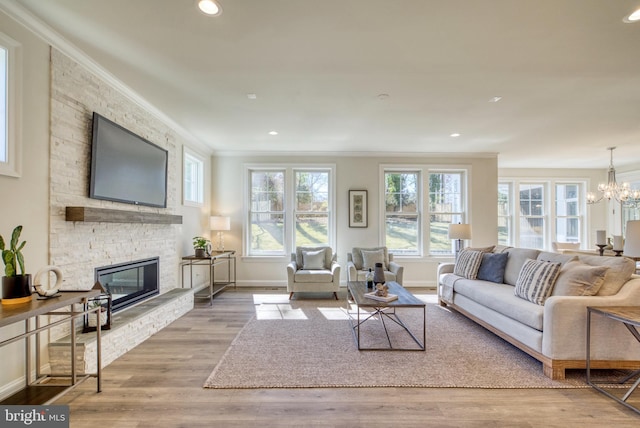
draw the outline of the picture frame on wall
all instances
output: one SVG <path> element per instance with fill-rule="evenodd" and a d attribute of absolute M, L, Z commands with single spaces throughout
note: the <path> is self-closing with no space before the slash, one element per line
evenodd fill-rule
<path fill-rule="evenodd" d="M 354 228 L 364 228 L 368 227 L 368 219 L 367 190 L 349 190 L 349 227 Z"/>

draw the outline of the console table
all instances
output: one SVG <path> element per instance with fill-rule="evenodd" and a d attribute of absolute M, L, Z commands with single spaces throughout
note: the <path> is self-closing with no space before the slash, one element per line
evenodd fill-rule
<path fill-rule="evenodd" d="M 208 287 L 208 293 L 205 295 L 193 295 L 196 297 L 209 299 L 211 305 L 215 295 L 225 290 L 229 285 L 233 284 L 235 290 L 236 284 L 236 269 L 235 250 L 223 250 L 219 251 L 212 251 L 210 255 L 202 257 L 198 257 L 194 255 L 182 257 L 182 288 L 184 288 L 184 268 L 189 267 L 190 288 L 193 288 L 193 267 L 200 265 L 209 266 L 210 276 Z M 215 267 L 223 264 L 227 264 L 227 281 L 215 281 Z"/>
<path fill-rule="evenodd" d="M 0 402 L 4 405 L 23 404 L 49 404 L 90 377 L 97 377 L 97 392 L 101 392 L 101 331 L 99 322 L 95 333 L 97 345 L 96 360 L 97 373 L 76 375 L 76 334 L 75 321 L 90 313 L 99 311 L 101 306 L 88 308 L 88 300 L 101 294 L 99 290 L 91 290 L 84 292 L 60 292 L 60 296 L 41 300 L 35 294 L 29 303 L 10 305 L 0 305 L 0 328 L 24 322 L 24 332 L 16 335 L 0 342 L 0 347 L 25 339 L 25 388 Z M 46 374 L 41 374 L 40 341 L 40 332 L 65 323 L 70 323 L 71 345 L 71 374 L 60 374 L 56 373 Z M 32 351 L 33 341 L 29 339 L 35 335 L 35 379 L 32 380 Z M 67 384 L 48 382 L 53 379 L 70 379 Z M 56 315 L 54 322 L 48 316 L 43 325 L 41 319 L 43 315 Z"/>
<path fill-rule="evenodd" d="M 636 306 L 615 306 L 613 307 L 587 307 L 587 316 L 586 367 L 586 375 L 587 383 L 597 390 L 634 411 L 640 414 L 640 409 L 628 403 L 627 400 L 634 391 L 640 384 L 640 370 L 637 370 L 620 380 L 618 383 L 623 384 L 636 377 L 638 377 L 621 399 L 604 389 L 596 382 L 592 381 L 590 364 L 591 322 L 592 314 L 596 314 L 622 323 L 636 339 L 640 343 L 640 333 L 637 328 L 640 327 L 640 307 Z"/>

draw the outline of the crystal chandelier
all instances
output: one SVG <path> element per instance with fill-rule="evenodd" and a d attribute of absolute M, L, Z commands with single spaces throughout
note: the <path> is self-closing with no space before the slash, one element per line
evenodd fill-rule
<path fill-rule="evenodd" d="M 631 189 L 629 183 L 623 183 L 619 184 L 616 180 L 616 173 L 613 164 L 613 150 L 617 147 L 610 147 L 606 149 L 610 151 L 610 163 L 608 171 L 608 178 L 607 183 L 600 183 L 598 186 L 599 197 L 593 192 L 587 192 L 587 204 L 594 204 L 599 202 L 604 199 L 610 201 L 612 199 L 624 205 L 633 206 L 639 206 L 640 202 L 640 190 L 636 189 Z"/>

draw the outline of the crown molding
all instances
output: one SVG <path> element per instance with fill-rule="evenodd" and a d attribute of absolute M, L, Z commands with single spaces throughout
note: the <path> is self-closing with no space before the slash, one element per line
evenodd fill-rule
<path fill-rule="evenodd" d="M 375 157 L 398 158 L 406 157 L 415 158 L 453 158 L 457 159 L 466 158 L 498 159 L 498 152 L 467 152 L 463 153 L 451 152 L 410 152 L 360 151 L 333 151 L 329 152 L 315 151 L 310 152 L 298 151 L 294 152 L 290 151 L 214 151 L 211 155 L 219 157 L 249 157 L 254 156 L 269 157 L 267 156 L 283 158 L 283 156 L 326 157 Z"/>
<path fill-rule="evenodd" d="M 0 10 L 7 14 L 8 16 L 40 38 L 46 43 L 58 50 L 90 71 L 109 84 L 138 106 L 151 114 L 168 126 L 195 148 L 208 154 L 213 154 L 213 149 L 196 137 L 112 74 L 84 52 L 61 35 L 39 18 L 34 15 L 15 0 L 0 0 Z"/>

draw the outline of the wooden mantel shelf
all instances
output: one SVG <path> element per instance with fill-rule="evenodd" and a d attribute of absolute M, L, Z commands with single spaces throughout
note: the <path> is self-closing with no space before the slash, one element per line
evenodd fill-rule
<path fill-rule="evenodd" d="M 66 207 L 66 221 L 81 222 L 98 222 L 121 223 L 137 223 L 160 224 L 182 224 L 182 215 L 162 214 L 133 211 L 128 211 L 88 207 Z"/>

